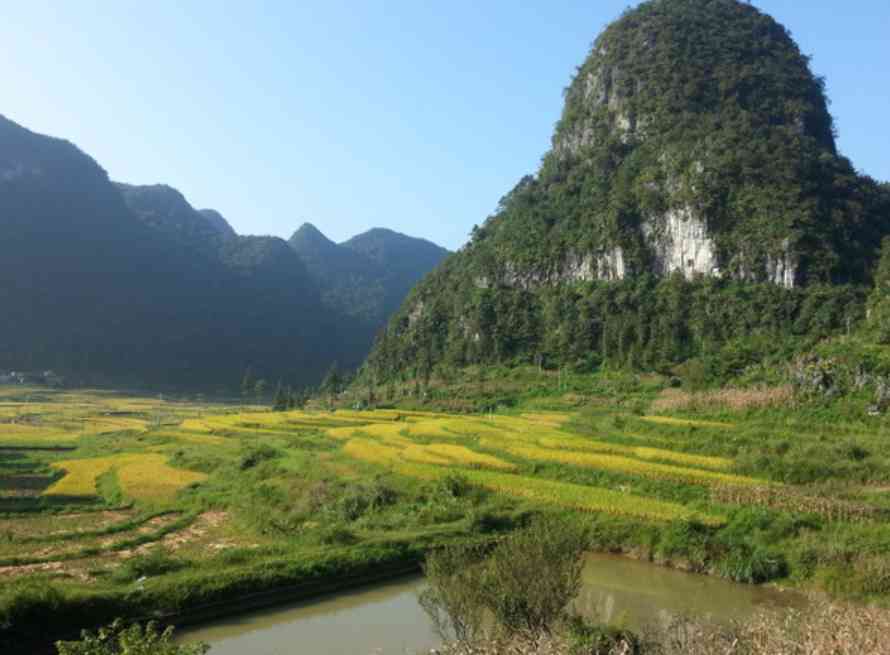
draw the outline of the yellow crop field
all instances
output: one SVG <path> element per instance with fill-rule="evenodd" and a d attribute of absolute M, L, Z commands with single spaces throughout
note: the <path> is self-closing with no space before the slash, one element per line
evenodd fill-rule
<path fill-rule="evenodd" d="M 513 454 L 527 459 L 549 461 L 657 479 L 664 479 L 699 485 L 726 484 L 744 486 L 766 484 L 752 478 L 723 473 L 713 472 L 637 460 L 622 456 L 524 446 L 510 446 L 505 449 Z"/>
<path fill-rule="evenodd" d="M 343 427 L 331 428 L 325 431 L 326 435 L 332 438 L 340 440 L 348 440 L 360 432 L 357 427 L 349 426 L 347 427 Z"/>
<path fill-rule="evenodd" d="M 511 496 L 581 511 L 603 513 L 662 521 L 668 521 L 696 516 L 706 524 L 719 524 L 723 522 L 721 517 L 701 516 L 678 504 L 601 488 L 517 475 L 478 470 L 469 470 L 462 473 L 470 482 L 493 491 Z M 436 479 L 444 475 L 446 471 L 429 466 L 407 464 L 398 466 L 396 470 L 402 474 L 422 479 Z"/>
<path fill-rule="evenodd" d="M 95 496 L 97 492 L 96 487 L 96 479 L 111 469 L 115 458 L 101 458 L 64 461 L 52 464 L 53 468 L 61 469 L 66 472 L 65 476 L 47 489 L 43 494 L 50 496 Z"/>
<path fill-rule="evenodd" d="M 398 462 L 400 458 L 400 453 L 399 449 L 381 444 L 378 442 L 366 439 L 356 438 L 347 442 L 343 449 L 346 454 L 357 459 L 372 463 L 388 465 Z"/>
<path fill-rule="evenodd" d="M 106 418 L 90 418 L 86 423 L 86 431 L 92 433 L 104 433 L 133 430 L 134 431 L 142 431 L 146 429 L 147 425 L 146 421 L 141 419 L 112 417 Z"/>
<path fill-rule="evenodd" d="M 663 460 L 691 466 L 696 466 L 721 470 L 726 470 L 732 467 L 733 463 L 730 459 L 718 457 L 692 454 L 679 452 L 656 448 L 646 447 L 633 447 L 632 454 L 643 459 Z"/>
<path fill-rule="evenodd" d="M 643 416 L 639 419 L 651 423 L 666 425 L 671 425 L 683 427 L 696 427 L 719 428 L 730 428 L 734 427 L 732 424 L 712 421 L 685 419 L 661 416 Z"/>
<path fill-rule="evenodd" d="M 205 474 L 174 468 L 168 465 L 165 455 L 140 453 L 138 454 L 124 454 L 101 458 L 70 460 L 54 463 L 52 467 L 64 470 L 66 475 L 46 490 L 43 494 L 53 496 L 95 496 L 97 492 L 96 485 L 97 478 L 113 469 L 117 470 L 118 480 L 125 495 L 140 500 L 162 500 L 172 498 L 179 489 L 190 484 L 207 479 Z"/>
<path fill-rule="evenodd" d="M 61 429 L 57 426 L 42 426 L 23 424 L 0 424 L 0 444 L 17 445 L 27 444 L 42 445 L 48 445 L 58 442 L 65 442 L 76 440 L 79 434 Z"/>
<path fill-rule="evenodd" d="M 661 460 L 683 465 L 724 470 L 731 468 L 733 464 L 732 460 L 724 458 L 691 454 L 656 448 L 648 447 L 628 446 L 572 437 L 558 438 L 546 437 L 538 440 L 539 444 L 544 447 L 554 449 L 563 449 L 590 452 L 617 454 L 631 456 L 647 460 Z"/>
<path fill-rule="evenodd" d="M 176 430 L 151 431 L 151 437 L 156 437 L 174 439 L 178 441 L 202 445 L 223 446 L 237 446 L 238 442 L 235 440 L 203 433 L 192 433 Z"/>
<path fill-rule="evenodd" d="M 514 471 L 518 468 L 513 464 L 493 456 L 476 452 L 469 449 L 463 446 L 447 444 L 430 444 L 424 448 L 433 454 L 445 457 L 453 462 L 474 467 L 488 468 L 497 470 Z"/>
<path fill-rule="evenodd" d="M 406 432 L 412 436 L 416 436 L 438 438 L 455 438 L 455 433 L 448 430 L 442 418 L 436 419 L 427 419 L 418 421 L 415 423 L 409 423 L 405 428 Z"/>
<path fill-rule="evenodd" d="M 432 452 L 427 446 L 415 444 L 408 447 L 400 453 L 400 457 L 407 461 L 425 464 L 431 464 L 443 466 L 449 466 L 454 463 L 449 457 Z"/>
<path fill-rule="evenodd" d="M 192 432 L 196 432 L 211 433 L 214 428 L 208 421 L 201 419 L 186 419 L 179 425 L 183 429 Z"/>
<path fill-rule="evenodd" d="M 125 495 L 138 500 L 151 501 L 171 500 L 180 489 L 194 483 L 203 481 L 207 478 L 205 474 L 172 467 L 167 464 L 166 456 L 148 454 L 135 456 L 118 466 L 117 474 L 119 483 Z"/>

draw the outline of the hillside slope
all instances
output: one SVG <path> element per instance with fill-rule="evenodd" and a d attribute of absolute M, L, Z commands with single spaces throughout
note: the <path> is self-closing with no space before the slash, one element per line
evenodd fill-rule
<path fill-rule="evenodd" d="M 784 337 L 817 337 L 862 318 L 863 286 L 869 283 L 882 238 L 890 229 L 890 203 L 886 189 L 859 173 L 837 151 L 823 87 L 785 28 L 747 3 L 730 0 L 656 0 L 629 11 L 601 34 L 565 93 L 565 107 L 539 171 L 522 179 L 465 247 L 416 287 L 367 362 L 376 379 L 480 362 L 530 362 L 555 365 L 593 365 L 602 360 L 654 367 L 680 361 L 744 337 L 780 345 Z"/>
<path fill-rule="evenodd" d="M 282 239 L 226 236 L 171 188 L 116 186 L 96 162 L 68 142 L 36 134 L 0 116 L 0 301 L 4 309 L 0 323 L 0 369 L 55 369 L 73 381 L 227 388 L 236 387 L 245 368 L 252 365 L 256 374 L 301 383 L 316 382 L 333 357 L 354 361 L 364 352 L 353 336 L 352 326 L 324 309 L 317 288 L 297 256 Z"/>
<path fill-rule="evenodd" d="M 333 310 L 361 320 L 376 330 L 397 310 L 410 290 L 421 278 L 432 270 L 448 255 L 448 251 L 426 240 L 410 237 L 384 228 L 375 228 L 339 244 L 334 243 L 311 224 L 306 223 L 295 232 L 289 242 L 320 285 L 325 303 Z"/>

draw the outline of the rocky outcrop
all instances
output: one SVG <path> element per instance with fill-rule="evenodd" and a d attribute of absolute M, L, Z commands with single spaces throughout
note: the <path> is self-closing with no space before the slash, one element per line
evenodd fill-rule
<path fill-rule="evenodd" d="M 668 211 L 662 216 L 651 219 L 643 225 L 643 235 L 654 256 L 654 270 L 658 275 L 667 276 L 678 270 L 690 279 L 698 275 L 711 276 L 720 274 L 716 247 L 710 236 L 706 222 L 695 215 L 690 208 L 684 207 Z"/>
<path fill-rule="evenodd" d="M 627 273 L 623 250 L 619 246 L 608 251 L 596 254 L 582 254 L 572 250 L 550 268 L 524 268 L 512 262 L 505 263 L 495 286 L 527 290 L 559 284 L 599 281 L 615 281 L 624 279 Z M 475 284 L 477 288 L 484 289 L 492 287 L 492 281 L 486 276 L 476 277 Z"/>
<path fill-rule="evenodd" d="M 780 252 L 761 261 L 760 265 L 740 264 L 722 267 L 717 247 L 706 222 L 689 207 L 681 207 L 651 218 L 641 226 L 641 236 L 652 257 L 652 271 L 663 278 L 679 272 L 689 281 L 697 277 L 720 277 L 727 275 L 746 281 L 757 282 L 766 281 L 785 288 L 794 288 L 798 283 L 798 262 L 788 241 L 782 243 Z M 610 250 L 597 253 L 585 253 L 570 251 L 548 268 L 524 267 L 512 262 L 505 262 L 495 284 L 489 276 L 480 276 L 475 279 L 475 287 L 482 289 L 501 287 L 530 290 L 544 286 L 599 281 L 614 281 L 623 280 L 632 273 L 626 262 L 624 251 L 619 245 Z"/>

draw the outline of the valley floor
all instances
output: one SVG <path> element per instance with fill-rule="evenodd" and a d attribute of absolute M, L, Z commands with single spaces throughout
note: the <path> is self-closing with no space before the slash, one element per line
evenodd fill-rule
<path fill-rule="evenodd" d="M 56 636 L 117 617 L 211 615 L 223 603 L 263 591 L 298 596 L 417 568 L 428 549 L 455 541 L 489 541 L 541 511 L 567 513 L 589 526 L 592 550 L 617 552 L 748 583 L 773 582 L 885 603 L 890 597 L 890 437 L 884 418 L 871 417 L 838 401 L 833 405 L 800 403 L 784 388 L 695 393 L 669 388 L 662 379 L 599 375 L 558 381 L 558 386 L 486 413 L 459 414 L 430 411 L 435 402 L 393 409 L 273 412 L 257 407 L 44 389 L 0 388 L 0 643 L 12 644 L 47 635 L 47 617 Z"/>

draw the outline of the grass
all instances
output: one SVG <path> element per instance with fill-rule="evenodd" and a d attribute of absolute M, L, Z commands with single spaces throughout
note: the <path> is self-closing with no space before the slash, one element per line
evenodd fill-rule
<path fill-rule="evenodd" d="M 366 411 L 347 409 L 273 412 L 241 405 L 127 396 L 107 392 L 35 390 L 0 395 L 0 422 L 0 443 L 0 560 L 7 561 L 0 597 L 0 616 L 14 614 L 17 626 L 40 632 L 50 615 L 88 625 L 106 608 L 112 615 L 135 612 L 131 578 L 112 574 L 132 558 L 151 558 L 159 548 L 177 565 L 157 567 L 139 600 L 138 612 L 192 606 L 278 585 L 330 581 L 418 559 L 427 549 L 443 543 L 491 539 L 535 513 L 556 511 L 589 527 L 592 548 L 635 555 L 741 580 L 770 580 L 890 601 L 890 549 L 890 423 L 844 401 L 794 405 L 700 399 L 666 406 L 665 380 L 613 372 L 584 376 L 528 370 L 487 371 L 484 390 L 474 377 L 431 389 L 425 402 L 412 396 L 409 382 L 394 408 Z M 2 448 L 6 425 L 23 437 L 69 448 L 65 451 Z M 57 592 L 55 605 L 30 600 L 19 582 L 37 579 Z M 468 413 L 434 411 L 442 406 Z"/>
<path fill-rule="evenodd" d="M 697 420 L 665 416 L 642 416 L 641 420 L 657 424 L 675 426 L 689 427 L 687 426 L 710 428 L 733 428 L 731 424 L 713 421 Z"/>

